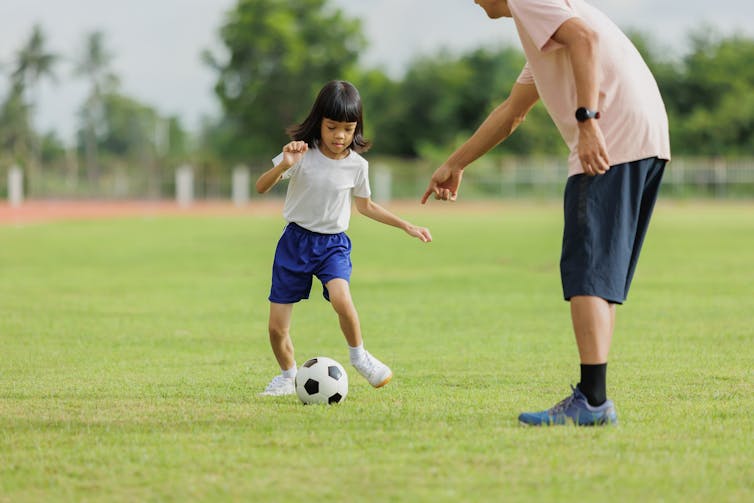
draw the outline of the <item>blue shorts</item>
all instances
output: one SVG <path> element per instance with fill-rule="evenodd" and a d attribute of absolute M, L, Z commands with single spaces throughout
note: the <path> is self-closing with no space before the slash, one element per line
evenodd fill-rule
<path fill-rule="evenodd" d="M 666 161 L 655 157 L 613 166 L 604 175 L 590 176 L 582 174 L 570 176 L 565 187 L 564 206 L 564 228 L 560 268 L 564 299 L 568 300 L 574 296 L 596 296 L 617 304 L 623 303 L 627 296 L 658 193 Z"/>
<path fill-rule="evenodd" d="M 309 298 L 313 276 L 317 277 L 323 285 L 323 297 L 329 301 L 329 294 L 324 284 L 335 278 L 341 278 L 350 281 L 352 266 L 350 257 L 351 241 L 344 232 L 336 234 L 323 234 L 310 231 L 294 223 L 288 223 L 277 245 L 272 271 L 272 282 L 269 300 L 275 303 L 288 304 Z"/>

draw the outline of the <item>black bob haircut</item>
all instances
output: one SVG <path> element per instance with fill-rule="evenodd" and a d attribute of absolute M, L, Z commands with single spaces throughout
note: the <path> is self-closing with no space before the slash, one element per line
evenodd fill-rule
<path fill-rule="evenodd" d="M 317 97 L 308 116 L 301 124 L 290 126 L 286 131 L 291 139 L 297 141 L 305 141 L 311 147 L 316 147 L 321 139 L 321 128 L 322 120 L 326 118 L 338 122 L 356 122 L 353 140 L 349 148 L 358 153 L 366 152 L 372 143 L 363 137 L 363 114 L 361 98 L 359 92 L 351 83 L 341 80 L 333 80 L 324 85 Z"/>

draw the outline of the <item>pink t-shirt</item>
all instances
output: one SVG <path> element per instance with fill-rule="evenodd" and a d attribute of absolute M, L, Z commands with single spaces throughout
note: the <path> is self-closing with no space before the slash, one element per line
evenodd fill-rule
<path fill-rule="evenodd" d="M 605 138 L 611 165 L 657 156 L 662 159 L 670 160 L 670 148 L 667 113 L 655 80 L 639 53 L 627 37 L 606 15 L 582 0 L 508 0 L 508 5 L 514 20 L 528 62 L 517 79 L 519 83 L 536 85 L 539 95 L 570 150 L 568 176 L 583 172 L 577 155 L 578 127 L 574 114 L 578 105 L 575 81 L 568 51 L 551 37 L 566 20 L 575 17 L 580 18 L 599 35 L 598 65 L 600 126 Z"/>

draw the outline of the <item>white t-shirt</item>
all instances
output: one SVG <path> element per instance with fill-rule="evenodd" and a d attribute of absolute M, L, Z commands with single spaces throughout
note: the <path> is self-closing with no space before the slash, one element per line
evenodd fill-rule
<path fill-rule="evenodd" d="M 330 159 L 315 148 L 310 148 L 302 157 L 300 161 L 283 173 L 282 179 L 290 179 L 284 204 L 283 215 L 287 222 L 293 222 L 310 231 L 328 234 L 334 234 L 346 231 L 350 220 L 352 196 L 365 198 L 372 196 L 368 178 L 368 162 L 360 155 L 352 150 L 347 157 L 339 160 Z M 272 160 L 274 166 L 279 164 L 283 158 L 282 152 Z"/>
<path fill-rule="evenodd" d="M 610 163 L 614 165 L 655 156 L 670 160 L 670 148 L 667 113 L 655 80 L 639 53 L 622 31 L 604 14 L 583 0 L 508 0 L 508 5 L 514 20 L 526 56 L 527 62 L 517 81 L 526 84 L 535 84 L 541 99 L 571 151 L 569 158 L 569 175 L 583 172 L 577 153 L 578 127 L 574 114 L 578 105 L 575 81 L 568 51 L 551 37 L 566 20 L 577 16 L 599 35 L 598 63 L 600 127 L 605 137 Z"/>

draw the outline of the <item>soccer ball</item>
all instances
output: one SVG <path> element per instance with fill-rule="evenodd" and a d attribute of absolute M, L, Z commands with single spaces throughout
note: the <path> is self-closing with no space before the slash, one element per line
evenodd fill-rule
<path fill-rule="evenodd" d="M 330 358 L 320 356 L 309 360 L 299 367 L 295 380 L 295 384 L 297 395 L 304 404 L 332 404 L 344 401 L 348 392 L 348 377 L 343 367 L 336 361 Z"/>

